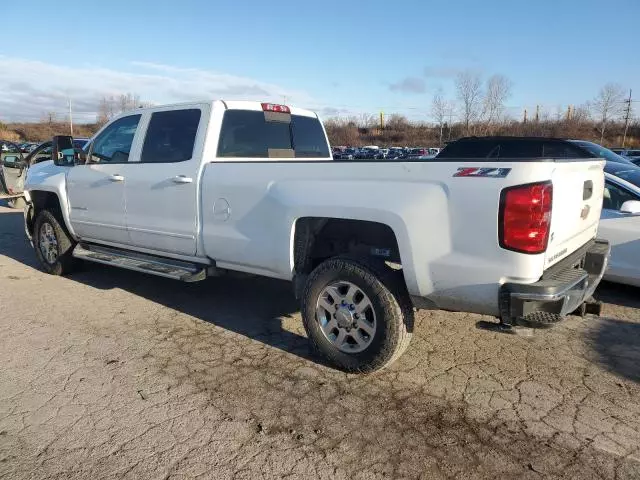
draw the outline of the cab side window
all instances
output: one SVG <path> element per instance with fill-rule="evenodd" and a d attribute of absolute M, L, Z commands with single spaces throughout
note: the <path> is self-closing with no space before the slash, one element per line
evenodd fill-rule
<path fill-rule="evenodd" d="M 152 113 L 143 148 L 141 159 L 141 163 L 171 163 L 187 161 L 192 158 L 197 133 L 201 115 L 201 109 L 184 109 L 158 112 Z"/>
<path fill-rule="evenodd" d="M 633 200 L 640 200 L 637 197 L 626 190 L 608 181 L 605 184 L 603 195 L 604 196 L 603 203 L 603 209 L 619 211 L 622 206 L 626 201 Z"/>
<path fill-rule="evenodd" d="M 95 140 L 92 144 L 87 163 L 127 163 L 141 115 L 137 114 L 124 117 L 117 120 L 106 128 Z"/>

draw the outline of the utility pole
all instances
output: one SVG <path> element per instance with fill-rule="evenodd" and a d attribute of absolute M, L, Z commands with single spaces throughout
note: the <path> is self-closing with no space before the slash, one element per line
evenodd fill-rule
<path fill-rule="evenodd" d="M 632 91 L 630 88 L 629 97 L 625 102 L 627 105 L 625 111 L 625 126 L 622 144 L 622 148 L 626 147 L 625 146 L 626 139 L 631 112 L 632 98 Z"/>
<path fill-rule="evenodd" d="M 539 114 L 540 106 L 538 105 L 536 105 L 535 122 L 538 123 L 539 121 Z"/>
<path fill-rule="evenodd" d="M 527 111 L 525 108 L 524 110 L 523 123 L 527 123 Z"/>
<path fill-rule="evenodd" d="M 68 99 L 69 115 L 70 133 L 71 136 L 73 136 L 73 126 L 72 113 L 72 109 L 71 98 Z"/>

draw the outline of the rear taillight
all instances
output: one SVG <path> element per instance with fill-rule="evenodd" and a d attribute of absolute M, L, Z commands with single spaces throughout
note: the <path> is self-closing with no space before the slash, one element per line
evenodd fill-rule
<path fill-rule="evenodd" d="M 502 248 L 528 254 L 537 254 L 545 252 L 548 244 L 550 228 L 552 207 L 552 196 L 553 188 L 551 182 L 544 182 L 506 188 L 501 192 L 499 216 L 499 241 Z"/>
<path fill-rule="evenodd" d="M 291 114 L 290 109 L 288 106 L 284 105 L 268 103 L 263 103 L 261 104 L 263 112 L 264 111 L 275 112 L 286 113 Z"/>

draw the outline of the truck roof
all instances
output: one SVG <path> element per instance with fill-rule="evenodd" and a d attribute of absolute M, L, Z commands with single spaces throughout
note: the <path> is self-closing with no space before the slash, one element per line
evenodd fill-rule
<path fill-rule="evenodd" d="M 155 105 L 150 107 L 146 107 L 135 110 L 140 112 L 151 111 L 160 111 L 169 108 L 183 107 L 206 104 L 213 106 L 217 103 L 224 106 L 225 109 L 234 110 L 244 110 L 263 111 L 262 103 L 275 103 L 273 102 L 247 101 L 235 100 L 228 101 L 221 100 L 205 100 L 201 101 L 197 101 L 183 102 L 172 104 Z M 318 118 L 317 114 L 310 110 L 288 105 L 288 107 L 293 115 L 298 115 L 302 116 Z"/>

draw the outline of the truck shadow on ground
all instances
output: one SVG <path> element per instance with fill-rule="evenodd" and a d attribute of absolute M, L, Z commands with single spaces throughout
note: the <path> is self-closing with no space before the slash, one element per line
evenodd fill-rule
<path fill-rule="evenodd" d="M 283 327 L 283 320 L 299 311 L 299 306 L 293 294 L 291 284 L 287 282 L 252 276 L 231 274 L 195 283 L 186 283 L 100 265 L 91 264 L 83 271 L 71 275 L 69 279 L 103 290 L 118 288 L 156 303 L 300 357 L 327 366 L 324 360 L 310 349 L 307 338 Z"/>
<path fill-rule="evenodd" d="M 640 287 L 636 287 L 603 281 L 598 287 L 594 295 L 596 299 L 604 302 L 631 308 L 640 308 Z"/>
<path fill-rule="evenodd" d="M 81 271 L 70 275 L 68 279 L 103 290 L 119 288 L 164 306 L 250 338 L 321 365 L 327 365 L 325 361 L 311 350 L 306 337 L 283 328 L 283 319 L 299 312 L 299 302 L 294 298 L 291 283 L 254 276 L 232 274 L 195 283 L 186 283 L 96 264 L 89 264 Z M 6 256 L 35 269 L 40 270 L 36 257 L 24 234 L 22 211 L 6 211 L 0 212 L 0 256 Z"/>
<path fill-rule="evenodd" d="M 282 327 L 283 320 L 299 311 L 299 306 L 294 297 L 290 283 L 259 277 L 229 275 L 200 282 L 189 284 L 100 265 L 93 264 L 68 278 L 104 291 L 119 288 L 159 304 L 319 364 L 326 365 L 323 359 L 310 350 L 307 338 Z M 595 356 L 594 360 L 612 372 L 640 383 L 640 324 L 603 317 L 587 335 Z M 3 210 L 0 215 L 0 256 L 6 256 L 35 269 L 40 270 L 35 255 L 23 232 L 23 216 L 20 210 L 11 211 Z M 604 302 L 632 308 L 640 308 L 640 289 L 605 282 L 598 289 L 595 296 Z"/>
<path fill-rule="evenodd" d="M 635 323 L 604 317 L 597 320 L 597 324 L 587 333 L 587 338 L 596 357 L 595 359 L 602 367 L 615 374 L 631 380 L 640 384 L 640 323 Z"/>

